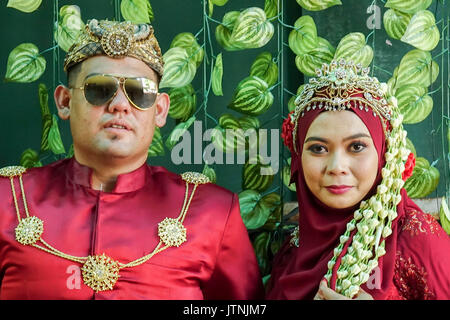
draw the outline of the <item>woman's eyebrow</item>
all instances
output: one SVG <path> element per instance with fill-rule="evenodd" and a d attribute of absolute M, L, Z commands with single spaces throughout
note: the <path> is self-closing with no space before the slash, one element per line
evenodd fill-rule
<path fill-rule="evenodd" d="M 324 138 L 318 137 L 313 137 L 315 136 L 311 137 L 310 137 L 306 139 L 304 143 L 306 143 L 310 141 L 319 141 L 324 143 L 328 143 L 328 140 Z"/>
<path fill-rule="evenodd" d="M 371 136 L 364 133 L 360 133 L 344 138 L 343 141 L 351 140 L 359 138 L 370 138 L 371 140 Z"/>

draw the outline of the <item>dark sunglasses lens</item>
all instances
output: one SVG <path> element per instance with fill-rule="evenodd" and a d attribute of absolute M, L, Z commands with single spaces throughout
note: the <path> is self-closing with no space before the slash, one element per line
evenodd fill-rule
<path fill-rule="evenodd" d="M 116 92 L 118 88 L 118 83 L 116 79 L 107 76 L 97 75 L 88 78 L 85 82 L 84 91 L 86 99 L 90 104 L 98 106 L 102 105 L 109 101 L 113 97 Z"/>
<path fill-rule="evenodd" d="M 147 79 L 143 78 L 138 78 L 134 79 L 130 78 L 126 80 L 124 85 L 126 93 L 128 97 L 138 108 L 143 109 L 147 109 L 151 107 L 154 103 L 157 95 L 156 90 L 156 86 L 154 86 L 154 83 Z"/>

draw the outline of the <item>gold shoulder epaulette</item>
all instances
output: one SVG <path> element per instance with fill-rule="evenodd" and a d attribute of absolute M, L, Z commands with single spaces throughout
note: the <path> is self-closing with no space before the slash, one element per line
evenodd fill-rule
<path fill-rule="evenodd" d="M 23 175 L 26 171 L 27 170 L 25 167 L 19 166 L 6 166 L 8 167 L 0 168 L 0 177 L 3 177 L 10 178 Z"/>
<path fill-rule="evenodd" d="M 183 180 L 189 183 L 196 184 L 204 184 L 209 183 L 211 182 L 209 178 L 205 175 L 201 173 L 195 172 L 184 172 L 186 173 L 182 173 L 181 176 Z"/>

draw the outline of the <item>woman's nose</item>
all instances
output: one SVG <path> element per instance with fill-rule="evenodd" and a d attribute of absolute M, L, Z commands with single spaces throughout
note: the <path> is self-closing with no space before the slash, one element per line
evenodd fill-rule
<path fill-rule="evenodd" d="M 347 174 L 349 169 L 348 166 L 348 161 L 346 158 L 345 154 L 342 153 L 344 152 L 337 151 L 330 154 L 330 155 L 326 170 L 328 174 L 333 175 L 343 175 Z"/>

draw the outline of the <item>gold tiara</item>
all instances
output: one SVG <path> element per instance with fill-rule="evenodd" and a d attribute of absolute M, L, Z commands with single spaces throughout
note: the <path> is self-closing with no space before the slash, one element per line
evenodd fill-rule
<path fill-rule="evenodd" d="M 81 32 L 78 38 L 68 51 L 64 63 L 64 72 L 74 65 L 92 56 L 101 55 L 106 55 L 114 58 L 118 58 L 128 56 L 136 58 L 144 62 L 162 77 L 164 64 L 161 51 L 152 26 L 148 24 L 135 24 L 129 21 L 119 22 L 104 20 L 99 21 L 93 19 L 88 21 L 85 28 Z"/>
<path fill-rule="evenodd" d="M 385 97 L 388 85 L 380 83 L 377 78 L 369 76 L 370 68 L 362 68 L 361 64 L 356 64 L 340 59 L 338 63 L 335 59 L 329 64 L 323 64 L 321 69 L 316 69 L 316 77 L 311 78 L 295 101 L 296 106 L 292 120 L 294 124 L 293 135 L 293 144 L 294 150 L 296 149 L 297 127 L 299 117 L 303 117 L 305 113 L 311 110 L 320 109 L 338 111 L 352 108 L 352 103 L 354 108 L 373 112 L 373 116 L 379 116 L 389 121 L 391 120 L 392 107 Z M 382 120 L 383 126 L 386 124 Z"/>

